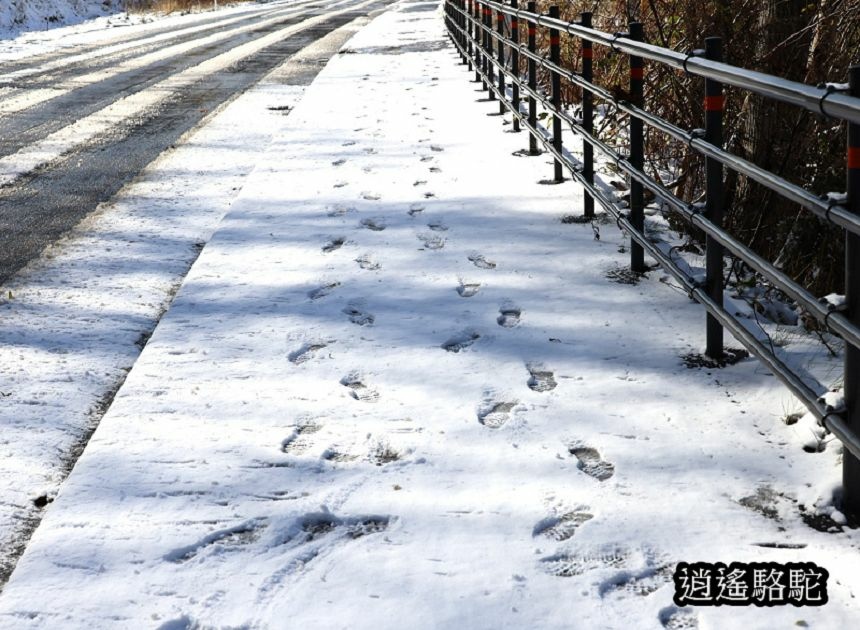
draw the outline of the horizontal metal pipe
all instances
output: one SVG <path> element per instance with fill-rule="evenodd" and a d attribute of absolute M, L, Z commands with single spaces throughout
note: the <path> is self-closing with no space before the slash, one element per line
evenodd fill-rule
<path fill-rule="evenodd" d="M 509 7 L 492 0 L 487 0 L 487 5 L 508 15 L 515 15 L 521 20 L 549 28 L 556 28 L 583 39 L 629 54 L 642 57 L 695 75 L 720 81 L 726 84 L 741 88 L 772 99 L 801 107 L 814 112 L 860 124 L 860 99 L 840 93 L 830 93 L 827 89 L 804 84 L 720 62 L 712 61 L 690 54 L 686 54 L 580 25 Z"/>
<path fill-rule="evenodd" d="M 519 52 L 546 69 L 557 73 L 572 83 L 613 104 L 621 110 L 642 120 L 650 126 L 686 144 L 706 156 L 716 159 L 724 165 L 809 210 L 820 218 L 833 223 L 855 234 L 860 235 L 860 216 L 853 214 L 841 205 L 830 204 L 829 201 L 781 177 L 762 168 L 747 160 L 709 143 L 686 131 L 648 112 L 625 101 L 620 101 L 608 91 L 584 79 L 576 73 L 568 70 L 541 56 L 524 49 Z M 489 32 L 495 38 L 499 38 L 498 34 Z"/>
<path fill-rule="evenodd" d="M 714 238 L 735 255 L 798 303 L 820 322 L 828 325 L 832 331 L 856 347 L 860 347 L 860 329 L 840 313 L 834 312 L 793 280 L 746 246 L 731 237 L 700 215 L 691 211 L 688 205 L 662 186 L 634 167 L 610 147 L 584 130 L 576 119 L 561 111 L 560 116 L 566 120 L 575 131 L 617 164 L 623 170 L 668 203 L 688 221 Z M 769 177 L 773 180 L 781 180 L 778 177 L 675 127 L 672 132 L 680 139 L 686 140 L 704 155 L 712 155 L 718 159 L 725 158 L 730 167 L 735 166 L 734 160 L 744 163 L 738 170 L 749 168 L 758 172 L 756 179 Z M 815 208 L 822 216 L 827 214 L 827 204 L 802 189 L 782 180 L 783 184 L 774 183 L 773 188 L 778 192 L 786 193 L 783 187 L 796 189 L 817 204 Z M 525 86 L 521 86 L 522 90 L 541 101 L 546 108 L 554 112 L 555 108 L 545 96 Z M 837 208 L 848 215 L 860 231 L 860 218 L 835 205 L 829 213 L 835 217 Z M 565 70 L 540 57 L 538 62 L 564 74 L 570 74 Z M 519 81 L 518 77 L 499 66 L 499 70 L 511 76 L 512 80 Z M 633 115 L 648 114 L 639 110 L 629 112 Z M 668 127 L 674 127 L 668 123 L 664 123 Z"/>
<path fill-rule="evenodd" d="M 687 203 L 677 197 L 666 188 L 635 167 L 620 154 L 591 134 L 587 133 L 576 119 L 565 112 L 559 112 L 560 116 L 570 125 L 573 131 L 583 137 L 622 169 L 666 202 L 687 221 L 713 238 L 779 289 L 802 306 L 821 323 L 826 323 L 831 330 L 856 347 L 860 347 L 860 329 L 840 313 L 831 311 L 829 307 L 823 303 L 779 269 L 709 221 L 702 215 L 693 211 Z M 555 111 L 550 101 L 543 95 L 524 84 L 521 89 L 532 97 L 540 101 L 546 108 Z M 499 65 L 499 71 L 508 74 L 514 80 L 518 79 L 511 73 Z"/>
<path fill-rule="evenodd" d="M 681 284 L 684 289 L 725 327 L 777 377 L 838 440 L 856 457 L 860 458 L 860 439 L 849 428 L 840 414 L 828 411 L 819 398 L 826 388 L 818 382 L 818 393 L 787 366 L 744 326 L 723 308 L 715 303 L 706 292 L 701 289 L 695 280 L 687 276 L 673 260 L 654 243 L 634 228 L 624 213 L 600 189 L 586 181 L 577 165 L 562 151 L 557 151 L 548 132 L 543 133 L 528 123 L 527 116 L 511 107 L 506 98 L 496 87 L 491 85 L 499 99 L 544 146 L 547 151 L 562 162 L 572 175 L 616 220 L 619 227 L 646 250 L 669 273 Z M 723 244 L 728 248 L 739 245 L 700 215 L 691 212 L 685 204 L 666 190 L 666 196 L 677 200 L 676 208 L 684 207 L 698 227 L 714 231 L 713 235 L 724 240 Z M 839 313 L 832 313 L 829 319 L 833 322 L 845 319 Z M 618 164 L 630 166 L 626 160 L 620 159 Z M 771 266 L 764 259 L 760 259 L 764 267 Z M 641 173 L 643 178 L 653 183 L 648 177 Z M 459 42 L 454 41 L 456 47 L 461 48 Z"/>

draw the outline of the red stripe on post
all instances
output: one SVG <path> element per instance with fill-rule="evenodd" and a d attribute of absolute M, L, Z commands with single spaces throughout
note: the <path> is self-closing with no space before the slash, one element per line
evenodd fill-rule
<path fill-rule="evenodd" d="M 533 24 L 529 24 L 528 29 L 528 35 L 530 36 L 534 36 L 536 31 L 535 27 Z"/>
<path fill-rule="evenodd" d="M 725 103 L 725 96 L 705 96 L 705 111 L 723 111 Z"/>
<path fill-rule="evenodd" d="M 848 169 L 852 170 L 856 170 L 860 169 L 860 147 L 848 147 L 847 156 L 847 165 Z"/>
<path fill-rule="evenodd" d="M 558 45 L 559 45 L 559 36 L 551 36 L 550 41 L 551 45 L 555 46 Z"/>
<path fill-rule="evenodd" d="M 632 79 L 637 80 L 644 80 L 644 68 L 637 68 L 635 67 L 630 69 L 630 75 Z"/>
<path fill-rule="evenodd" d="M 583 58 L 588 59 L 592 59 L 593 57 L 593 49 L 590 47 L 586 48 L 583 48 L 582 53 Z"/>

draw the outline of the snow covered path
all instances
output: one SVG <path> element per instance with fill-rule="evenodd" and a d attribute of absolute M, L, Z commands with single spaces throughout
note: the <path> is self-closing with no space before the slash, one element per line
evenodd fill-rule
<path fill-rule="evenodd" d="M 45 518 L 0 598 L 0 626 L 14 628 L 237 627 L 260 628 L 712 628 L 851 627 L 858 617 L 857 532 L 821 533 L 807 526 L 800 516 L 839 479 L 835 449 L 808 455 L 800 447 L 806 437 L 780 419 L 795 406 L 777 383 L 752 360 L 714 372 L 685 369 L 679 356 L 700 349 L 704 314 L 654 273 L 638 285 L 618 284 L 624 241 L 613 226 L 568 225 L 559 219 L 575 210 L 576 188 L 538 184 L 552 171 L 547 159 L 511 155 L 526 144 L 525 134 L 502 133 L 496 104 L 486 102 L 446 41 L 437 2 L 402 1 L 353 38 L 310 87 L 194 266 Z M 831 571 L 830 604 L 823 608 L 677 609 L 672 603 L 671 570 L 680 561 L 813 561 Z"/>
<path fill-rule="evenodd" d="M 206 125 L 182 138 L 178 146 L 155 161 L 133 182 L 12 279 L 4 283 L 0 305 L 0 401 L 0 590 L 41 515 L 45 502 L 52 499 L 167 306 L 194 259 L 236 197 L 259 158 L 259 149 L 266 146 L 319 67 L 320 60 L 329 57 L 364 22 L 364 17 L 331 32 L 287 60 L 250 91 L 207 118 Z"/>

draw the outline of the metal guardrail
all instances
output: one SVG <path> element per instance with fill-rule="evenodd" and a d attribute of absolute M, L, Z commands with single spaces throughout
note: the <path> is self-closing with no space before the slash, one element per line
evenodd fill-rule
<path fill-rule="evenodd" d="M 584 217 L 593 217 L 596 200 L 631 238 L 631 270 L 645 271 L 644 253 L 651 255 L 707 312 L 707 356 L 718 360 L 724 357 L 723 330 L 727 329 L 751 352 L 759 358 L 845 447 L 843 462 L 843 511 L 860 520 L 860 65 L 850 68 L 850 83 L 814 87 L 723 63 L 721 39 L 707 37 L 704 48 L 687 54 L 645 43 L 642 24 L 630 23 L 628 33 L 609 34 L 592 28 L 592 14 L 583 12 L 578 23 L 561 21 L 554 5 L 547 16 L 537 13 L 533 1 L 523 11 L 514 0 L 509 5 L 492 0 L 445 0 L 446 22 L 451 38 L 462 58 L 503 112 L 511 111 L 515 131 L 525 128 L 529 135 L 529 154 L 539 154 L 538 143 L 554 156 L 554 180 L 562 181 L 565 168 L 585 189 Z M 820 196 L 723 149 L 724 85 L 731 86 L 848 123 L 847 158 L 847 194 Z M 745 176 L 843 229 L 846 237 L 846 307 L 840 308 L 820 299 L 723 229 L 723 193 L 725 167 Z M 726 251 L 741 260 L 845 341 L 844 408 L 834 409 L 821 400 L 826 387 L 802 378 L 723 306 L 724 263 Z M 643 90 L 646 59 L 705 79 L 704 129 L 686 131 L 643 109 Z M 644 172 L 644 129 L 646 125 L 684 143 L 706 158 L 706 204 L 688 204 Z M 644 234 L 644 189 L 706 235 L 706 280 L 700 283 L 664 244 L 650 241 Z M 607 46 L 630 57 L 629 97 L 623 102 L 593 81 L 593 44 Z M 623 155 L 595 136 L 593 122 L 595 96 L 629 114 L 629 154 Z M 595 149 L 631 178 L 629 213 L 594 184 L 594 154 Z M 576 37 L 582 45 L 582 67 L 579 73 L 560 66 L 560 33 Z M 582 88 L 582 118 L 577 118 L 561 109 L 561 79 Z M 582 138 L 582 162 L 575 160 L 562 144 L 562 121 Z M 549 29 L 550 57 L 539 54 L 535 43 L 537 27 Z M 550 73 L 550 94 L 544 94 L 536 88 L 538 67 Z M 552 114 L 552 131 L 537 125 L 537 104 Z M 520 42 L 520 24 L 527 24 L 527 43 Z M 520 76 L 521 58 L 526 59 L 527 77 Z"/>

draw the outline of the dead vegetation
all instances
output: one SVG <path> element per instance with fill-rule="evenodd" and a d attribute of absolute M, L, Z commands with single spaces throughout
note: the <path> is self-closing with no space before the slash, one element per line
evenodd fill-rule
<path fill-rule="evenodd" d="M 164 13 L 200 11 L 212 9 L 221 6 L 243 2 L 249 2 L 254 0 L 126 0 L 126 11 L 131 12 L 156 11 Z"/>
<path fill-rule="evenodd" d="M 723 37 L 726 62 L 812 85 L 846 81 L 848 67 L 859 60 L 855 54 L 860 46 L 860 0 L 712 0 L 704 3 L 692 0 L 617 0 L 605 1 L 561 0 L 557 2 L 542 0 L 537 5 L 544 14 L 552 3 L 560 6 L 562 19 L 577 21 L 583 11 L 592 11 L 594 28 L 611 33 L 626 32 L 630 20 L 643 22 L 647 42 L 685 52 L 703 48 L 705 36 Z M 845 190 L 845 125 L 796 108 L 769 101 L 730 87 L 726 93 L 725 139 L 728 150 L 818 194 Z M 840 230 L 834 229 L 804 210 L 743 177 L 728 172 L 726 186 L 726 224 L 729 231 L 760 254 L 773 261 L 815 293 L 842 292 L 843 240 Z M 703 126 L 704 80 L 646 61 L 646 109 L 689 131 Z M 650 129 L 646 136 L 647 171 L 687 202 L 703 200 L 704 159 L 684 145 Z M 628 82 L 628 57 L 596 44 L 594 62 L 595 81 L 623 100 Z M 600 130 L 601 139 L 625 152 L 627 118 L 610 107 Z M 581 45 L 575 37 L 562 36 L 562 64 L 576 71 L 581 68 Z M 581 100 L 581 90 L 568 84 L 563 93 L 564 101 L 574 110 Z M 548 30 L 540 27 L 538 45 L 548 53 Z M 538 77 L 547 86 L 548 74 Z"/>

